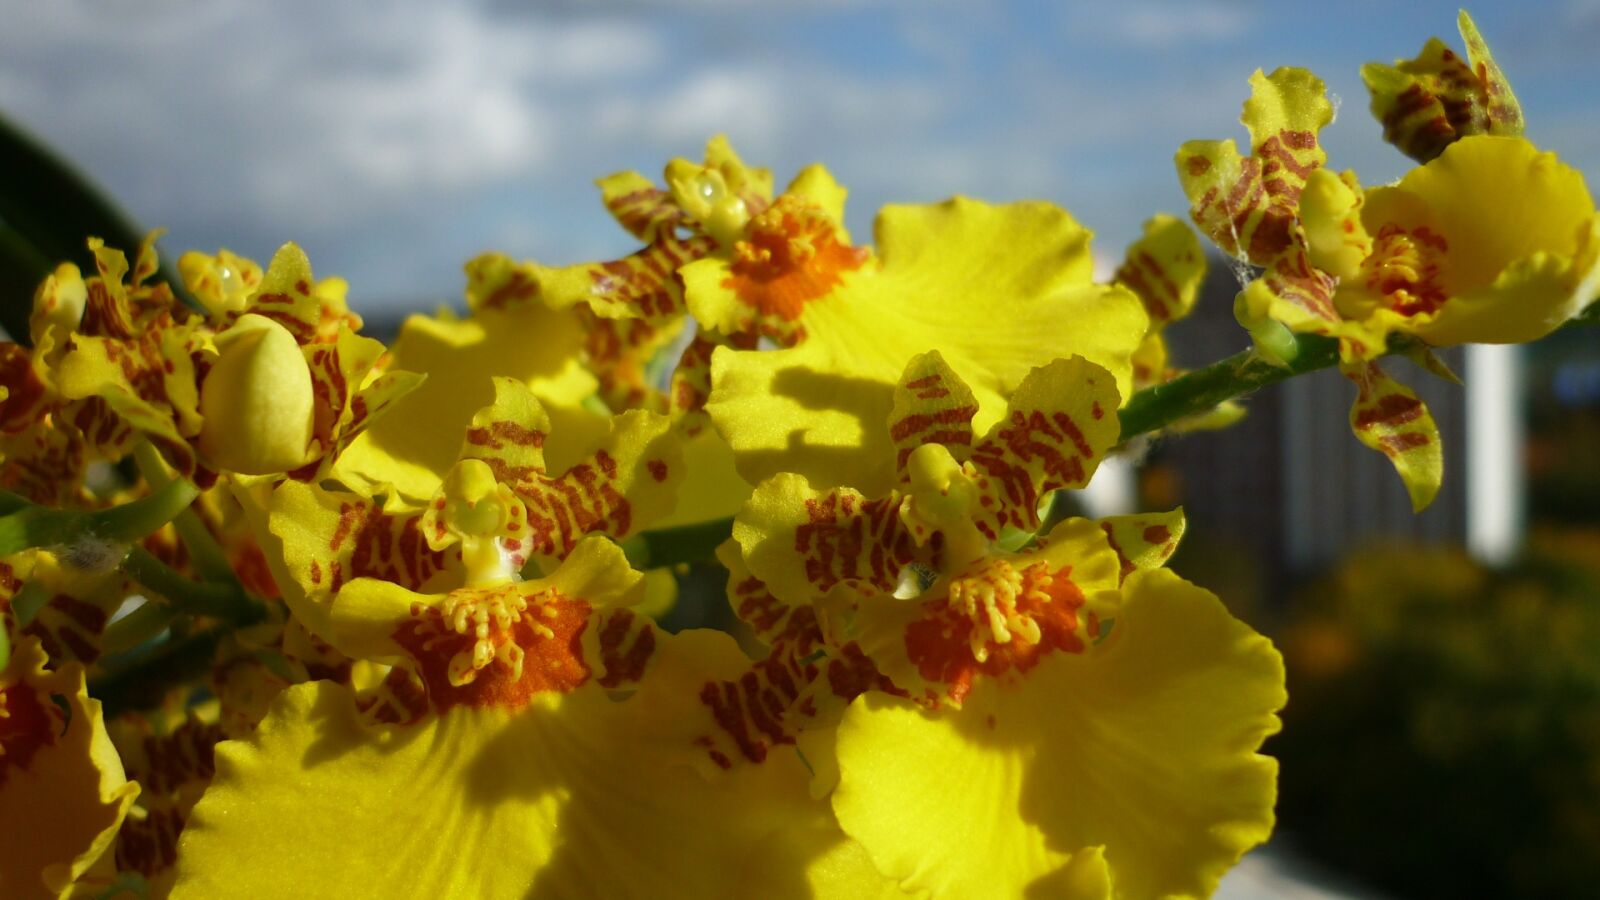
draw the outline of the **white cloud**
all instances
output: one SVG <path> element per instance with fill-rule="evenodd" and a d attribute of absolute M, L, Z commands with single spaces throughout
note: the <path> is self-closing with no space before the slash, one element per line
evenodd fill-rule
<path fill-rule="evenodd" d="M 1164 48 L 1187 42 L 1212 42 L 1240 38 L 1255 22 L 1256 15 L 1239 3 L 1222 0 L 1193 0 L 1189 2 L 1168 2 L 1164 0 L 1121 0 L 1117 3 L 1094 6 L 1093 21 L 1097 32 L 1126 43 L 1145 48 Z"/>

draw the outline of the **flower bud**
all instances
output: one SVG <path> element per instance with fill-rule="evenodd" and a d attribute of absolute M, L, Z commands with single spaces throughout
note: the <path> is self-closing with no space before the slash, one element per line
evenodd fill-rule
<path fill-rule="evenodd" d="M 220 355 L 203 383 L 200 394 L 200 408 L 203 419 L 200 435 L 200 451 L 219 469 L 245 474 L 267 474 L 287 471 L 305 464 L 312 435 L 314 402 L 311 373 L 295 338 L 281 324 L 260 315 L 246 314 L 215 340 Z"/>

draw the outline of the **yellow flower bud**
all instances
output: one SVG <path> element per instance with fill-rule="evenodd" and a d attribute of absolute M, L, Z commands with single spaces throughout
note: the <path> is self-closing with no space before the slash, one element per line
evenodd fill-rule
<path fill-rule="evenodd" d="M 51 329 L 59 332 L 52 344 L 60 343 L 62 337 L 78 328 L 87 305 L 87 286 L 77 266 L 71 263 L 62 263 L 40 283 L 35 293 L 30 321 L 30 330 L 33 342 L 37 347 Z"/>
<path fill-rule="evenodd" d="M 215 339 L 220 355 L 202 385 L 199 402 L 203 421 L 200 434 L 200 448 L 211 464 L 221 469 L 246 474 L 267 474 L 288 471 L 306 463 L 313 427 L 313 387 L 310 372 L 300 348 L 288 330 L 274 320 L 248 313 Z"/>

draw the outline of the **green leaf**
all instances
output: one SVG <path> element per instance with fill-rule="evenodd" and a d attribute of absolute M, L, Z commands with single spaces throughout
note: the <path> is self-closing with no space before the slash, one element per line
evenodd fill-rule
<path fill-rule="evenodd" d="M 83 175 L 13 123 L 0 116 L 0 186 L 0 321 L 15 341 L 28 343 L 27 317 L 31 310 L 33 287 L 59 261 L 72 261 L 89 274 L 96 270 L 85 240 L 90 236 L 102 237 L 108 245 L 133 254 L 145 233 Z M 169 283 L 182 301 L 198 309 L 169 265 L 164 262 L 157 276 Z"/>

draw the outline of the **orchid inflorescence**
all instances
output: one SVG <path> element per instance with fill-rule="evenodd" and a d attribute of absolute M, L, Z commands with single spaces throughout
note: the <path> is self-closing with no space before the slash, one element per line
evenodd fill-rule
<path fill-rule="evenodd" d="M 1245 413 L 1232 395 L 1318 365 L 1335 365 L 1355 383 L 1354 436 L 1391 460 L 1419 510 L 1436 495 L 1443 469 L 1439 430 L 1421 400 L 1380 368 L 1396 352 L 1447 378 L 1434 347 L 1532 341 L 1579 315 L 1600 295 L 1600 221 L 1580 175 L 1521 137 L 1521 109 L 1465 13 L 1466 60 L 1435 39 L 1415 59 L 1363 70 L 1385 138 L 1419 162 L 1395 184 L 1371 188 L 1327 166 L 1319 132 L 1333 117 L 1321 80 L 1299 68 L 1254 75 L 1242 118 L 1251 142 L 1190 141 L 1175 159 L 1198 231 L 1251 271 L 1234 308 L 1255 349 L 1193 377 L 1171 366 L 1164 327 L 1192 311 L 1207 264 L 1195 231 L 1174 216 L 1154 216 L 1109 284 L 1093 279 L 1088 230 L 1055 204 L 968 200 L 884 208 L 867 246 L 843 227 L 844 188 L 820 165 L 802 170 L 783 191 L 716 137 L 700 163 L 672 160 L 661 185 L 633 172 L 601 180 L 603 203 L 640 246 L 625 258 L 556 268 L 488 253 L 467 263 L 468 315 L 411 316 L 391 348 L 364 334 L 339 278 L 316 279 L 304 252 L 288 243 L 264 267 L 226 251 L 179 258 L 180 286 L 163 279 L 151 236 L 129 257 L 92 237 L 93 273 L 63 262 L 37 287 L 25 345 L 0 343 L 0 612 L 0 893 L 7 897 L 1200 897 L 1272 829 L 1277 763 L 1259 752 L 1286 700 L 1282 658 L 1213 595 L 1164 568 L 1186 529 L 1182 510 L 1091 519 L 1060 515 L 1054 492 L 1077 490 L 1139 434 L 1226 427 Z M 687 564 L 724 572 L 733 631 L 662 629 Z"/>

